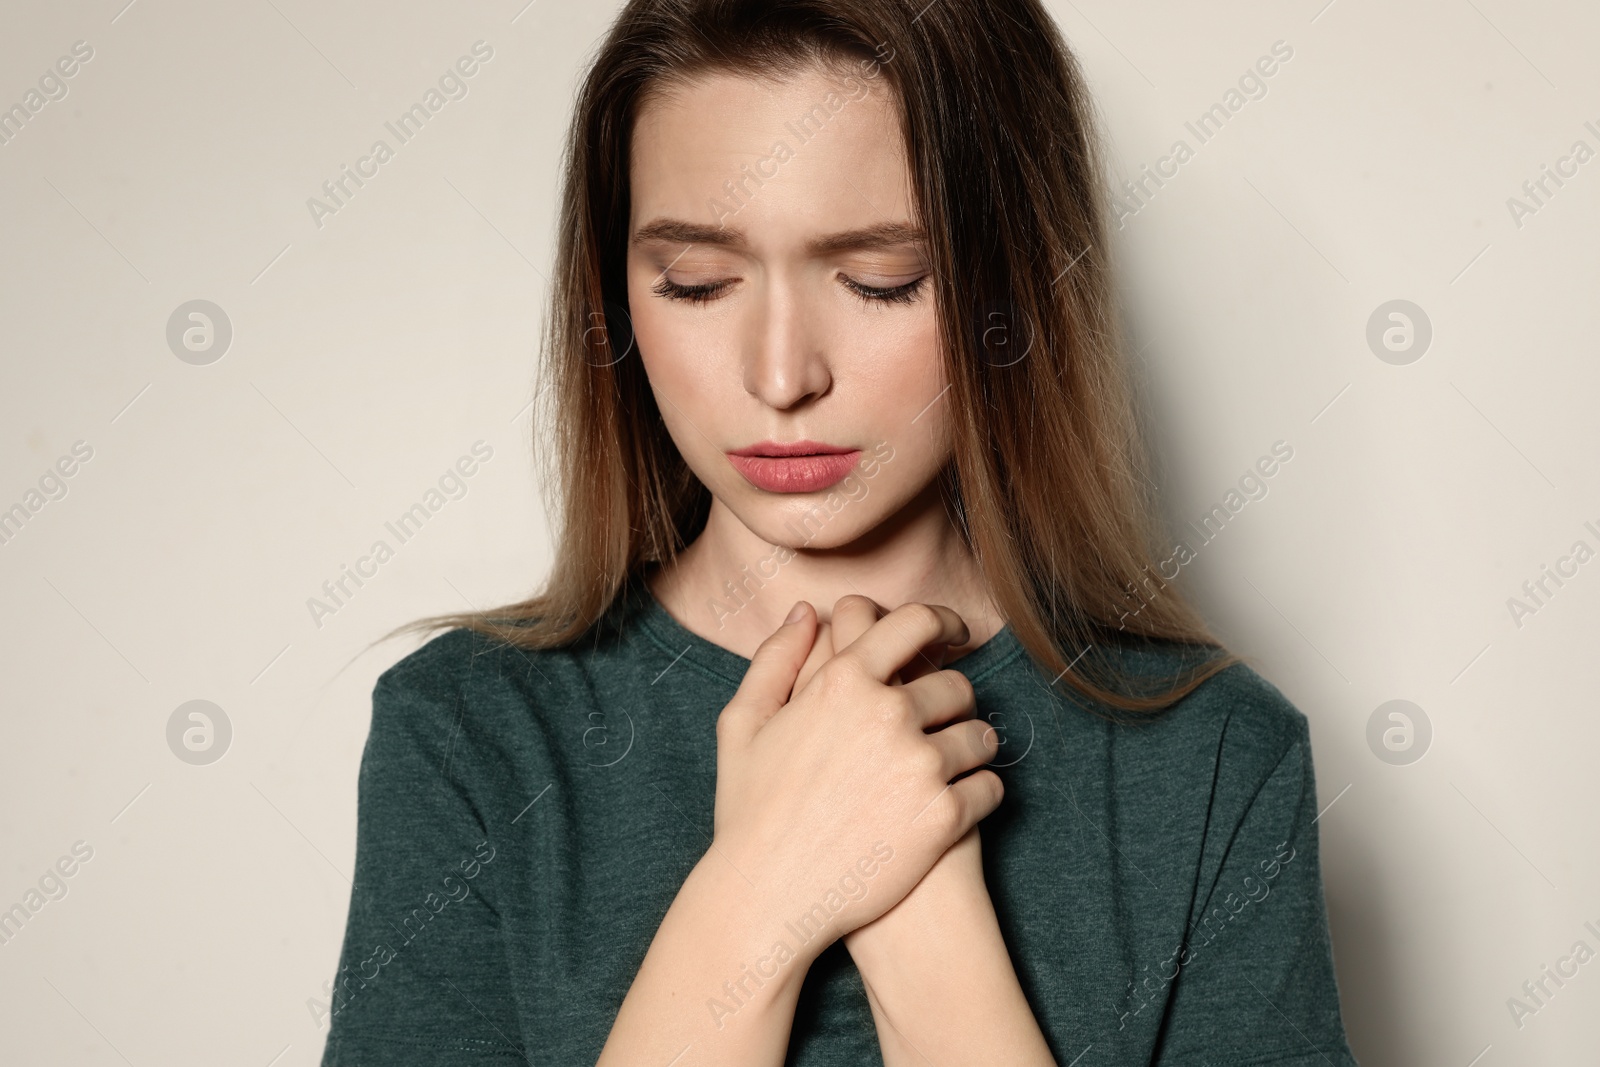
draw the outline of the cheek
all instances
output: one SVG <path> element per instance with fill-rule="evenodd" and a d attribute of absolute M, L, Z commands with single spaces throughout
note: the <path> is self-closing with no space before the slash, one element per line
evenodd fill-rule
<path fill-rule="evenodd" d="M 934 309 L 926 301 L 913 311 L 881 313 L 882 324 L 850 324 L 841 337 L 847 349 L 854 346 L 865 358 L 861 361 L 878 376 L 885 387 L 922 393 L 931 389 L 922 402 L 942 388 L 945 378 L 940 352 L 939 327 Z M 905 403 L 913 398 L 905 395 Z"/>
<path fill-rule="evenodd" d="M 737 366 L 730 367 L 721 355 L 728 347 L 719 340 L 719 328 L 714 321 L 669 304 L 645 290 L 643 297 L 630 285 L 631 322 L 634 334 L 635 350 L 668 432 L 686 459 L 717 449 L 707 439 L 717 440 L 719 420 L 730 410 L 730 390 L 740 390 L 740 373 Z"/>
<path fill-rule="evenodd" d="M 702 303 L 664 298 L 653 290 L 664 274 L 649 261 L 630 261 L 628 267 L 628 299 L 631 319 L 637 336 L 654 340 L 658 356 L 677 355 L 686 362 L 697 364 L 727 349 L 726 337 L 734 326 L 724 302 L 714 300 Z"/>
<path fill-rule="evenodd" d="M 738 365 L 730 365 L 718 355 L 720 347 L 714 334 L 703 329 L 686 329 L 682 321 L 635 323 L 638 354 L 652 390 L 659 399 L 665 399 L 700 425 L 705 425 L 704 420 L 728 414 L 734 391 L 741 391 Z M 664 404 L 663 415 L 671 414 Z"/>
<path fill-rule="evenodd" d="M 941 352 L 937 323 L 931 313 L 907 319 L 860 361 L 862 390 L 872 411 L 885 421 L 882 432 L 886 436 L 901 437 L 922 447 L 942 441 L 946 417 L 948 394 L 940 396 L 948 381 Z"/>
<path fill-rule="evenodd" d="M 705 373 L 701 361 L 685 357 L 703 347 L 705 339 L 703 330 L 698 328 L 693 320 L 649 291 L 648 279 L 630 280 L 629 292 L 630 318 L 638 353 L 653 390 L 679 403 L 690 397 L 696 384 L 695 375 Z"/>

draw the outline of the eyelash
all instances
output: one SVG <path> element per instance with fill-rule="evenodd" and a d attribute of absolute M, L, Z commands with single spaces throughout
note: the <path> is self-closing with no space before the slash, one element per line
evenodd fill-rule
<path fill-rule="evenodd" d="M 911 282 L 899 286 L 884 288 L 867 286 L 848 278 L 844 278 L 846 288 L 862 299 L 866 304 L 883 303 L 911 303 L 917 298 L 927 277 L 925 274 Z M 661 297 L 693 303 L 703 303 L 713 299 L 731 283 L 726 281 L 696 285 L 680 285 L 662 277 L 652 288 L 652 292 Z"/>

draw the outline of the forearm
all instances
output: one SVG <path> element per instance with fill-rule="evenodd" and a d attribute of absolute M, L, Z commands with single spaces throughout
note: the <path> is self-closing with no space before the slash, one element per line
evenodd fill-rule
<path fill-rule="evenodd" d="M 692 871 L 663 919 L 614 1023 L 596 1067 L 620 1067 L 642 1063 L 670 1064 L 687 1050 L 686 1064 L 779 1067 L 785 1058 L 799 991 L 815 953 L 775 958 L 771 951 L 780 937 L 782 924 L 755 906 L 744 882 L 716 853 L 708 853 Z"/>
<path fill-rule="evenodd" d="M 986 890 L 980 885 L 973 891 L 919 900 L 915 891 L 880 921 L 882 928 L 864 927 L 846 940 L 866 986 L 886 1067 L 919 1067 L 932 1062 L 944 1067 L 998 1063 L 1055 1067 L 1055 1061 L 1023 993 Z"/>

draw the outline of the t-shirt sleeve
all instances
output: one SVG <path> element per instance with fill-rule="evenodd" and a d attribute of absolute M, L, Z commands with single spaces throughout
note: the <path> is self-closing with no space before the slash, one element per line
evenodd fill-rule
<path fill-rule="evenodd" d="M 1249 803 L 1232 836 L 1214 882 L 1197 894 L 1186 943 L 1169 963 L 1173 988 L 1156 1063 L 1161 1067 L 1187 1067 L 1223 1063 L 1238 1067 L 1348 1067 L 1356 1063 L 1347 1046 L 1340 1014 L 1318 854 L 1316 792 L 1306 720 L 1296 712 L 1290 742 Z"/>
<path fill-rule="evenodd" d="M 494 889 L 495 878 L 508 876 L 475 798 L 486 793 L 483 727 L 473 720 L 456 677 L 470 670 L 470 651 L 447 635 L 397 664 L 377 680 L 372 697 L 372 720 L 359 771 L 356 857 L 352 893 L 338 971 L 327 1007 L 329 1028 L 322 1067 L 432 1067 L 469 1062 L 501 1063 L 523 1054 Z M 452 646 L 464 654 L 446 659 L 441 653 Z"/>

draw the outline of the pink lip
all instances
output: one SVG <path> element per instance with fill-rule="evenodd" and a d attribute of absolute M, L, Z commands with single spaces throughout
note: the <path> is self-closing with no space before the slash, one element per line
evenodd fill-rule
<path fill-rule="evenodd" d="M 850 449 L 809 441 L 801 441 L 784 444 L 766 441 L 727 454 L 729 461 L 752 485 L 767 491 L 779 493 L 799 493 L 816 492 L 831 487 L 849 474 L 861 455 L 860 449 Z"/>
<path fill-rule="evenodd" d="M 803 439 L 795 442 L 783 443 L 768 441 L 758 442 L 750 446 L 730 452 L 731 456 L 772 457 L 782 457 L 825 454 L 845 454 L 856 450 L 851 448 Z"/>

